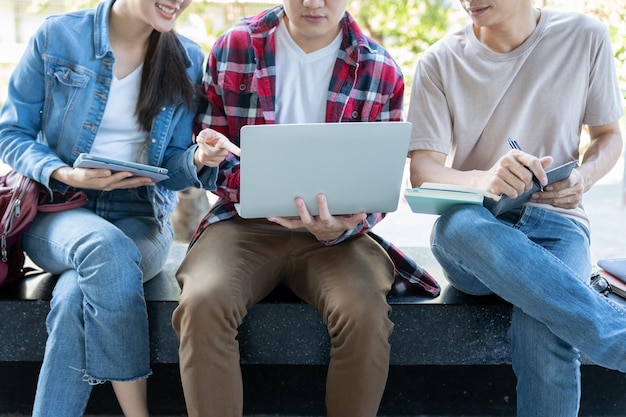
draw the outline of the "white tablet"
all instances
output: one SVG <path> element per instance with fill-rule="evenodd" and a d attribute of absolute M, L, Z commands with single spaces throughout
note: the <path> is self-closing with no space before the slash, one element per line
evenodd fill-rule
<path fill-rule="evenodd" d="M 108 169 L 112 171 L 125 171 L 133 173 L 136 176 L 150 177 L 156 182 L 158 182 L 169 178 L 167 169 L 160 167 L 108 158 L 85 153 L 81 153 L 74 163 L 73 167 L 88 168 L 99 168 Z"/>

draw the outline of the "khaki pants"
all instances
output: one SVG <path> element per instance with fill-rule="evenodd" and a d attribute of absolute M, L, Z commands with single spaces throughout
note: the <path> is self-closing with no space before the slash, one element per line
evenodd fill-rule
<path fill-rule="evenodd" d="M 243 395 L 237 329 L 250 308 L 280 284 L 286 285 L 296 294 L 319 311 L 331 337 L 331 348 L 327 382 L 326 403 L 329 417 L 376 417 L 388 374 L 390 346 L 388 339 L 394 326 L 389 318 L 390 308 L 385 298 L 394 280 L 394 267 L 386 252 L 368 236 L 362 236 L 333 246 L 324 246 L 306 231 L 293 231 L 264 220 L 247 220 L 236 218 L 209 226 L 190 250 L 177 273 L 177 278 L 182 287 L 182 293 L 173 317 L 173 324 L 180 341 L 180 368 L 186 403 L 190 417 L 242 417 Z"/>

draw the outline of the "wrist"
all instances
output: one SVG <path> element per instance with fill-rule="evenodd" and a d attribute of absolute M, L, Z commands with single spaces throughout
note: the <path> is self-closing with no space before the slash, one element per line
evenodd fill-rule
<path fill-rule="evenodd" d="M 197 172 L 198 173 L 204 168 L 204 164 L 200 161 L 198 154 L 200 148 L 197 146 L 193 153 L 193 162 Z"/>
<path fill-rule="evenodd" d="M 71 177 L 71 173 L 74 169 L 68 166 L 64 166 L 57 169 L 52 172 L 51 177 L 53 179 L 67 184 L 68 182 L 67 180 Z"/>

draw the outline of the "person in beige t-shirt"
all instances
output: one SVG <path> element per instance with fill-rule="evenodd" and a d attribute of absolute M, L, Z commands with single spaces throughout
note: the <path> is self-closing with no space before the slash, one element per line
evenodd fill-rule
<path fill-rule="evenodd" d="M 460 1 L 473 23 L 440 40 L 422 55 L 416 69 L 407 118 L 413 125 L 410 149 L 412 186 L 417 187 L 426 182 L 442 182 L 473 187 L 512 198 L 532 188 L 533 176 L 546 188 L 533 194 L 528 204 L 495 217 L 482 206 L 459 205 L 443 213 L 432 228 L 432 250 L 452 285 L 465 292 L 478 295 L 495 293 L 514 305 L 511 328 L 512 361 L 517 378 L 518 416 L 577 416 L 580 402 L 580 352 L 599 365 L 626 372 L 626 311 L 588 285 L 591 270 L 589 223 L 582 204 L 583 194 L 610 171 L 622 153 L 622 138 L 618 121 L 624 113 L 607 28 L 593 18 L 580 14 L 535 9 L 530 0 Z M 568 179 L 547 185 L 546 170 L 572 160 L 580 161 Z M 591 141 L 583 155 L 579 155 L 582 125 L 587 125 Z M 519 143 L 519 149 L 511 149 L 509 138 Z"/>

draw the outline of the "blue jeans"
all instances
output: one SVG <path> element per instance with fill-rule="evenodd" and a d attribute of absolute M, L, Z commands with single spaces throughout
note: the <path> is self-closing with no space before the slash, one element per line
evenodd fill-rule
<path fill-rule="evenodd" d="M 151 206 L 143 201 L 136 190 L 120 190 L 108 193 L 91 192 L 87 207 L 64 212 L 39 214 L 24 236 L 25 250 L 36 264 L 48 271 L 61 275 L 54 289 L 47 321 L 48 338 L 37 388 L 33 416 L 70 417 L 83 415 L 91 392 L 92 385 L 108 381 L 132 381 L 144 378 L 151 374 L 147 311 L 144 300 L 142 282 L 156 275 L 164 265 L 173 237 L 171 226 L 160 229 L 153 216 Z"/>
<path fill-rule="evenodd" d="M 435 223 L 431 238 L 432 250 L 452 285 L 462 291 L 476 295 L 497 294 L 514 306 L 510 331 L 513 368 L 517 377 L 518 417 L 543 416 L 576 417 L 578 413 L 580 398 L 580 366 L 579 349 L 587 358 L 604 367 L 626 372 L 626 311 L 588 286 L 591 266 L 588 231 L 578 223 L 561 215 L 536 207 L 529 206 L 522 210 L 507 213 L 497 218 L 481 206 L 462 205 L 445 212 Z"/>

